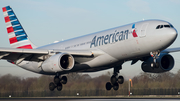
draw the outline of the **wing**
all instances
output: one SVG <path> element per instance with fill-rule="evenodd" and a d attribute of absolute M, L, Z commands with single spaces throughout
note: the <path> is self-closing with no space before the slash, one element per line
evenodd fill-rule
<path fill-rule="evenodd" d="M 180 51 L 180 47 L 176 48 L 169 48 L 162 51 L 160 52 L 163 53 L 167 53 L 176 52 Z"/>
<path fill-rule="evenodd" d="M 24 60 L 31 61 L 35 61 L 40 62 L 38 61 L 43 61 L 48 58 L 51 54 L 52 55 L 60 53 L 68 53 L 75 56 L 91 56 L 94 54 L 90 51 L 82 50 L 54 50 L 38 49 L 23 49 L 7 48 L 0 48 L 0 59 L 10 60 L 12 61 L 16 61 L 16 65 L 17 64 L 23 61 Z"/>

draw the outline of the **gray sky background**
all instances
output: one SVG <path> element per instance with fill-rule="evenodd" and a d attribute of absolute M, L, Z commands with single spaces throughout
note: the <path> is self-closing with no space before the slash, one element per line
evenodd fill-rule
<path fill-rule="evenodd" d="M 55 41 L 59 41 L 64 40 L 83 35 L 115 27 L 130 23 L 136 22 L 145 19 L 145 20 L 150 19 L 158 19 L 165 20 L 173 24 L 176 29 L 180 32 L 180 0 L 0 0 L 0 6 L 1 8 L 5 6 L 10 5 L 14 11 L 24 28 L 33 43 L 38 46 L 46 45 Z M 22 77 L 28 77 L 41 76 L 39 75 L 22 69 L 14 65 L 10 64 L 3 60 L 0 60 L 0 75 L 8 74 L 8 73 Z M 122 75 L 126 78 L 131 78 L 136 75 L 142 72 L 141 67 L 141 61 L 131 67 L 130 62 L 128 62 L 123 65 L 123 69 L 121 71 Z M 10 47 L 3 14 L 1 9 L 0 20 L 0 47 Z M 170 72 L 176 73 L 180 68 L 180 52 L 172 53 L 175 60 L 175 67 Z M 92 73 L 89 74 L 93 77 L 98 76 L 104 74 L 108 71 L 112 72 L 112 69 L 100 72 Z M 171 47 L 180 47 L 180 35 L 178 37 Z"/>

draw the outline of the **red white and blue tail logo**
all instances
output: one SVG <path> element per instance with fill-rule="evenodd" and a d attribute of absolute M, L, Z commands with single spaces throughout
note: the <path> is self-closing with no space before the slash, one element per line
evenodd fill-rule
<path fill-rule="evenodd" d="M 133 37 L 138 37 L 135 29 L 135 24 L 133 24 L 132 27 L 132 33 Z"/>
<path fill-rule="evenodd" d="M 19 48 L 30 49 L 34 48 L 34 46 L 30 40 L 29 39 L 23 28 L 20 23 L 15 14 L 11 8 L 10 6 L 7 6 L 2 8 L 3 12 L 6 25 L 7 29 L 7 31 L 9 39 L 10 44 L 12 48 Z"/>

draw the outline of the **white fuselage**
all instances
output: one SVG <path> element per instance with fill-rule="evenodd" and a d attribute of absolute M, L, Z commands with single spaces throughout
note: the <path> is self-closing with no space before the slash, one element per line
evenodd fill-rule
<path fill-rule="evenodd" d="M 37 49 L 45 49 L 52 50 L 56 49 L 67 50 L 89 50 L 93 52 L 94 56 L 95 57 L 74 57 L 75 61 L 79 64 L 75 64 L 73 69 L 70 71 L 65 71 L 59 72 L 62 74 L 70 72 L 88 72 L 101 70 L 111 68 L 119 65 L 126 61 L 138 58 L 145 57 L 150 55 L 149 53 L 153 51 L 157 51 L 157 50 L 161 51 L 165 49 L 173 43 L 177 36 L 177 32 L 175 28 L 171 27 L 165 27 L 157 29 L 155 28 L 159 25 L 171 25 L 171 24 L 165 21 L 157 20 L 149 20 L 145 21 L 142 21 L 122 26 L 106 30 L 100 32 L 94 33 L 79 37 L 55 43 L 40 47 Z M 40 66 L 38 69 L 38 62 L 30 62 L 24 61 L 17 65 L 23 68 L 37 73 L 46 74 L 55 74 L 55 72 L 44 72 Z M 134 29 L 137 35 L 137 36 L 133 34 Z"/>

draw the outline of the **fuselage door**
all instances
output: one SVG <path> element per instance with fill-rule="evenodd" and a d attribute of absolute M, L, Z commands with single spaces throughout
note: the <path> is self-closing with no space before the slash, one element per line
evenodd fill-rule
<path fill-rule="evenodd" d="M 148 24 L 149 23 L 146 23 L 142 25 L 140 32 L 140 37 L 145 37 L 146 35 L 146 31 Z"/>

